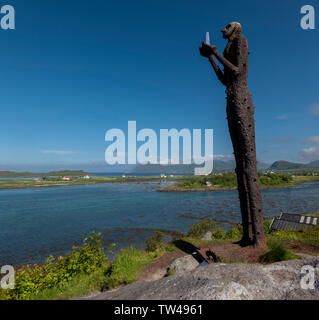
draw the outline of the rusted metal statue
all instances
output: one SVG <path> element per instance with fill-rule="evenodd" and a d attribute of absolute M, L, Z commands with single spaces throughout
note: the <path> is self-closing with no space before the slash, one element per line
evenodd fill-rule
<path fill-rule="evenodd" d="M 264 234 L 262 198 L 260 190 L 257 167 L 255 135 L 254 106 L 248 87 L 248 40 L 241 34 L 242 28 L 239 22 L 234 22 L 227 25 L 222 31 L 224 39 L 229 39 L 223 56 L 218 52 L 215 46 L 203 42 L 200 48 L 200 52 L 202 56 L 208 58 L 218 78 L 222 84 L 226 86 L 227 102 L 227 116 L 230 134 L 233 146 L 236 163 L 236 170 L 244 234 L 240 244 L 243 246 L 252 245 L 262 248 L 266 248 L 266 242 Z M 224 73 L 219 67 L 214 58 L 214 55 L 224 67 Z"/>

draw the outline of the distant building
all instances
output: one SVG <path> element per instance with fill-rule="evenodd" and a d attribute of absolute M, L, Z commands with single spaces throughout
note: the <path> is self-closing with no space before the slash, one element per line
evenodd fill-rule
<path fill-rule="evenodd" d="M 84 179 L 90 179 L 92 178 L 88 175 L 87 175 L 82 178 Z"/>
<path fill-rule="evenodd" d="M 69 176 L 64 176 L 63 179 L 65 181 L 71 181 L 71 177 Z"/>

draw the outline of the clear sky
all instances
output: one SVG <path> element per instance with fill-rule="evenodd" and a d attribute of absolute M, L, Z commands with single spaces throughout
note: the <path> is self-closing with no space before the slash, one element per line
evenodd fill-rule
<path fill-rule="evenodd" d="M 0 97 L 1 101 L 0 150 L 0 170 L 41 170 L 63 168 L 101 169 L 106 148 L 105 133 L 108 129 L 115 128 L 125 129 L 129 120 L 136 120 L 138 129 L 151 128 L 155 130 L 175 128 L 213 128 L 215 132 L 214 153 L 226 158 L 233 154 L 226 121 L 224 88 L 217 80 L 207 61 L 199 55 L 198 48 L 208 30 L 211 34 L 211 39 L 222 53 L 226 43 L 222 38 L 220 31 L 228 22 L 239 21 L 243 26 L 243 34 L 248 38 L 250 49 L 250 88 L 256 108 L 256 128 L 258 159 L 270 163 L 277 159 L 306 162 L 319 159 L 319 86 L 318 82 L 319 60 L 319 2 L 311 0 L 283 0 L 279 1 L 233 0 L 224 1 L 136 0 L 117 1 L 99 0 L 57 0 L 53 1 L 33 0 L 1 0 L 0 5 L 9 4 L 14 6 L 16 11 L 16 30 L 8 31 L 0 30 Z M 300 7 L 311 3 L 316 9 L 316 30 L 301 30 L 300 25 Z"/>

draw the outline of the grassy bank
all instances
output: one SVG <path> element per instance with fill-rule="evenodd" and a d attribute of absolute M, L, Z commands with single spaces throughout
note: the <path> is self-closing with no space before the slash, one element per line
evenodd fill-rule
<path fill-rule="evenodd" d="M 237 182 L 235 174 L 229 174 L 213 175 L 208 177 L 196 176 L 178 176 L 162 178 L 160 176 L 140 177 L 93 177 L 89 179 L 79 178 L 75 178 L 70 181 L 64 181 L 62 177 L 50 177 L 44 180 L 21 179 L 15 180 L 5 179 L 0 181 L 0 189 L 13 189 L 53 187 L 85 185 L 91 185 L 107 183 L 121 183 L 140 182 L 163 181 L 172 181 L 177 183 L 175 185 L 165 188 L 159 189 L 160 192 L 194 192 L 217 191 L 232 191 L 237 189 Z M 310 181 L 319 181 L 319 176 L 295 176 L 287 174 L 260 174 L 260 183 L 261 189 L 286 188 L 292 187 L 298 184 Z"/>
<path fill-rule="evenodd" d="M 89 179 L 79 178 L 73 179 L 70 181 L 65 181 L 61 178 L 50 178 L 43 180 L 38 181 L 29 179 L 7 180 L 0 180 L 0 189 L 15 189 L 32 188 L 55 187 L 65 186 L 86 185 L 91 185 L 107 183 L 119 183 L 140 182 L 159 181 L 164 180 L 159 176 L 157 177 L 94 177 Z M 177 176 L 175 177 L 169 177 L 165 178 L 165 181 L 185 180 L 186 178 L 182 176 Z"/>
<path fill-rule="evenodd" d="M 0 178 L 26 178 L 41 177 L 45 176 L 49 177 L 56 176 L 56 177 L 61 176 L 84 176 L 90 174 L 82 170 L 64 170 L 62 171 L 53 171 L 46 173 L 42 173 L 22 172 L 2 171 L 0 171 Z"/>
<path fill-rule="evenodd" d="M 181 182 L 169 187 L 162 189 L 158 191 L 165 192 L 194 192 L 217 191 L 230 191 L 237 190 L 237 182 L 236 175 L 232 173 L 228 174 L 216 175 L 205 177 L 187 177 L 185 181 Z M 261 190 L 262 189 L 289 188 L 305 182 L 312 181 L 319 181 L 319 176 L 295 176 L 288 174 L 284 174 L 270 173 L 266 174 L 260 173 L 259 176 Z"/>
<path fill-rule="evenodd" d="M 241 239 L 242 233 L 241 225 L 230 228 L 225 231 L 211 219 L 206 219 L 191 226 L 188 232 L 183 238 L 175 239 L 170 243 L 164 243 L 164 234 L 156 231 L 153 236 L 145 241 L 145 250 L 139 250 L 133 247 L 123 249 L 111 262 L 108 255 L 112 248 L 105 250 L 101 244 L 101 234 L 94 234 L 84 240 L 82 247 L 75 247 L 67 256 L 58 258 L 50 257 L 43 265 L 25 266 L 16 270 L 16 282 L 14 290 L 0 290 L 0 300 L 41 300 L 70 299 L 98 291 L 107 290 L 134 282 L 139 278 L 146 266 L 162 257 L 164 253 L 173 253 L 177 250 L 183 250 L 181 243 L 198 247 L 207 247 L 225 243 L 235 242 Z M 312 246 L 319 254 L 319 226 L 308 230 L 294 231 L 285 231 L 269 233 L 270 221 L 265 221 L 265 232 L 268 242 L 269 250 L 260 257 L 260 263 L 267 263 L 300 258 L 297 254 L 290 250 L 291 244 L 298 245 L 298 250 L 304 245 Z M 202 236 L 209 231 L 213 234 L 211 240 L 201 240 Z M 316 212 L 313 216 L 319 216 Z"/>
<path fill-rule="evenodd" d="M 131 247 L 122 250 L 111 263 L 107 254 L 112 250 L 110 249 L 104 250 L 101 243 L 101 234 L 93 234 L 84 240 L 82 247 L 73 247 L 73 250 L 67 256 L 55 258 L 51 256 L 43 265 L 24 266 L 16 270 L 15 286 L 15 290 L 6 290 L 0 289 L 0 300 L 38 300 L 69 299 L 93 292 L 112 288 L 116 286 L 128 284 L 137 280 L 144 266 L 152 262 L 164 253 L 165 249 L 157 250 L 156 252 L 144 251 Z"/>

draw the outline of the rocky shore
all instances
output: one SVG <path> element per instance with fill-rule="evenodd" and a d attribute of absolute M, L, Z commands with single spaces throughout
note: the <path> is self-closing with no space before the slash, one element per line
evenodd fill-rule
<path fill-rule="evenodd" d="M 81 299 L 90 300 L 293 300 L 297 299 L 308 300 L 319 300 L 319 271 L 315 276 L 315 289 L 303 289 L 301 286 L 301 281 L 305 274 L 301 273 L 302 267 L 305 266 L 319 267 L 319 257 L 302 254 L 302 259 L 275 263 L 267 265 L 259 264 L 248 264 L 238 263 L 230 264 L 216 263 L 203 266 L 199 266 L 191 256 L 179 258 L 170 265 L 176 269 L 176 274 L 153 281 L 145 281 L 141 280 L 129 285 L 114 290 L 101 293 L 96 293 Z"/>

